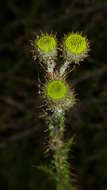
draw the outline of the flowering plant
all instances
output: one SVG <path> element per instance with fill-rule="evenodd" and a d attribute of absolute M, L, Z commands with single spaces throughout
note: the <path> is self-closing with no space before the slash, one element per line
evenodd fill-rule
<path fill-rule="evenodd" d="M 49 132 L 50 138 L 49 136 L 49 141 L 48 150 L 53 151 L 53 157 L 52 161 L 51 166 L 40 166 L 39 169 L 46 171 L 51 175 L 52 175 L 56 182 L 57 190 L 73 190 L 72 182 L 70 178 L 70 169 L 68 159 L 68 153 L 73 142 L 73 138 L 69 139 L 68 142 L 64 142 L 64 127 L 65 111 L 74 106 L 76 101 L 74 90 L 71 85 L 68 84 L 66 80 L 67 70 L 73 64 L 71 63 L 77 64 L 81 61 L 88 55 L 89 49 L 89 44 L 87 38 L 81 34 L 77 33 L 70 33 L 63 38 L 63 41 L 59 49 L 56 37 L 52 34 L 48 34 L 46 33 L 36 37 L 32 44 L 34 49 L 34 60 L 37 56 L 40 63 L 46 64 L 46 74 L 47 78 L 46 83 L 41 90 L 44 100 L 48 107 L 47 115 L 49 115 L 48 119 L 49 127 L 48 125 Z M 58 53 L 61 49 L 62 52 L 64 63 L 58 71 L 57 67 L 57 64 L 56 64 Z M 51 116 L 48 112 L 50 110 Z"/>

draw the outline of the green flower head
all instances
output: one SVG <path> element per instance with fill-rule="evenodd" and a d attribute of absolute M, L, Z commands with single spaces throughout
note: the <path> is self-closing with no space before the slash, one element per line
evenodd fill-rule
<path fill-rule="evenodd" d="M 67 92 L 67 88 L 64 82 L 59 80 L 53 80 L 48 83 L 46 88 L 47 92 L 47 96 L 53 100 L 54 101 L 58 100 L 62 100 L 65 96 Z"/>
<path fill-rule="evenodd" d="M 37 39 L 37 42 L 36 42 L 39 49 L 44 52 L 46 53 L 50 53 L 52 51 L 56 48 L 56 40 L 53 36 L 46 34 L 48 35 L 44 35 L 38 38 L 40 39 Z"/>
<path fill-rule="evenodd" d="M 87 53 L 89 49 L 88 47 L 88 43 L 87 39 L 80 34 L 76 33 L 71 33 L 65 37 L 64 42 L 64 49 L 66 56 L 66 58 L 70 61 L 78 62 L 82 60 L 87 56 Z"/>
<path fill-rule="evenodd" d="M 53 79 L 49 81 L 48 81 L 45 86 L 44 90 L 46 99 L 49 103 L 50 106 L 52 107 L 56 106 L 64 109 L 65 110 L 73 105 L 75 101 L 73 100 L 75 100 L 73 91 L 71 91 L 67 83 L 62 79 Z"/>
<path fill-rule="evenodd" d="M 75 54 L 79 54 L 85 51 L 85 50 L 87 46 L 86 39 L 79 34 L 71 34 L 66 38 L 65 43 L 66 49 L 70 52 L 71 52 Z"/>
<path fill-rule="evenodd" d="M 51 34 L 40 34 L 42 35 L 38 36 L 34 43 L 35 43 L 34 45 L 38 53 L 40 60 L 45 60 L 45 62 L 50 59 L 55 59 L 57 54 L 57 42 L 55 37 Z"/>

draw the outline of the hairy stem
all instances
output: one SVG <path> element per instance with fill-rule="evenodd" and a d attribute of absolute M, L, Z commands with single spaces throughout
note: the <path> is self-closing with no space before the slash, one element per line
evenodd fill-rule
<path fill-rule="evenodd" d="M 70 178 L 69 173 L 69 163 L 67 161 L 68 156 L 68 152 L 67 151 L 63 140 L 64 130 L 64 116 L 63 112 L 60 112 L 59 114 L 58 110 L 56 111 L 55 109 L 55 112 L 53 114 L 51 125 L 49 128 L 50 128 L 50 147 L 52 148 L 53 152 L 53 158 L 52 162 L 54 169 L 56 172 L 57 190 L 71 190 Z"/>

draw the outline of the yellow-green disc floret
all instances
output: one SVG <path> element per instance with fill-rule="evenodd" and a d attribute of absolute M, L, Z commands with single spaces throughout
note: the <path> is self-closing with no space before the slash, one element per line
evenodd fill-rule
<path fill-rule="evenodd" d="M 55 49 L 56 49 L 57 43 L 56 44 L 56 39 L 51 35 L 45 34 L 47 35 L 42 35 L 37 39 L 36 44 L 39 49 L 45 53 L 49 53 Z"/>
<path fill-rule="evenodd" d="M 53 80 L 49 82 L 48 83 L 46 86 L 46 90 L 47 96 L 53 100 L 62 100 L 65 96 L 67 92 L 67 87 L 65 83 L 63 81 L 59 80 Z"/>
<path fill-rule="evenodd" d="M 73 34 L 68 35 L 66 39 L 65 40 L 65 44 L 66 50 L 72 53 L 76 54 L 80 54 L 84 52 L 86 50 L 87 46 L 87 42 L 85 38 L 86 37 L 84 37 L 79 34 L 75 34 L 71 33 Z"/>

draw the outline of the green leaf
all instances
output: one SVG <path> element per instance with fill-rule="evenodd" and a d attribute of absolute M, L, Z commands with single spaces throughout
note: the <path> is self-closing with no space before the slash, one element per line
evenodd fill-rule
<path fill-rule="evenodd" d="M 52 166 L 42 165 L 40 166 L 34 166 L 35 168 L 41 171 L 46 173 L 50 176 L 54 178 L 55 178 L 55 174 L 51 167 Z"/>

